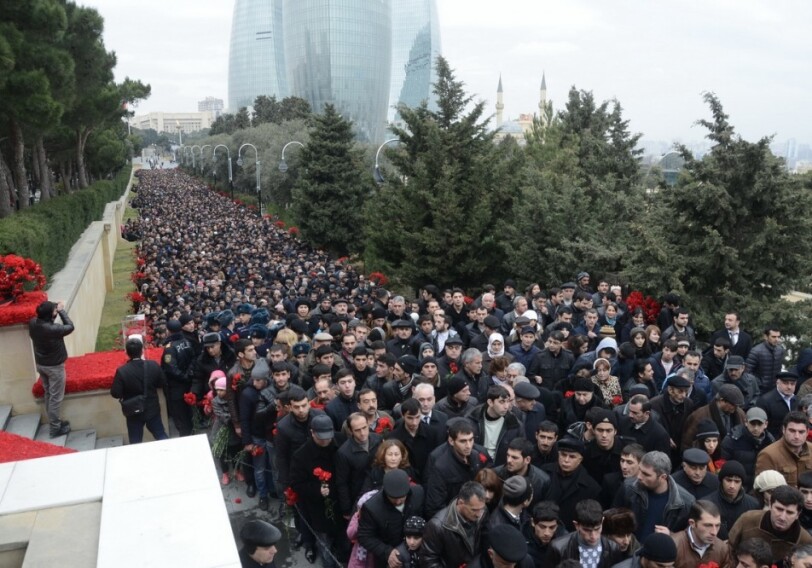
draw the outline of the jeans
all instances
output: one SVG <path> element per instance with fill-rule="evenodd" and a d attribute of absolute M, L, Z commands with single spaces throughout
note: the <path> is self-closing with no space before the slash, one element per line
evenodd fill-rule
<path fill-rule="evenodd" d="M 263 448 L 264 452 L 258 456 L 251 456 L 255 483 L 260 498 L 267 498 L 272 493 L 276 496 L 276 488 L 273 477 L 273 472 L 270 466 L 271 453 L 273 449 L 264 438 L 252 436 L 252 443 L 256 446 Z"/>
<path fill-rule="evenodd" d="M 126 417 L 126 421 L 129 438 L 129 444 L 137 444 L 143 442 L 143 430 L 145 425 L 156 440 L 160 440 L 169 439 L 166 433 L 159 413 L 146 421 L 142 418 L 136 417 Z"/>
<path fill-rule="evenodd" d="M 41 377 L 44 389 L 44 396 L 45 408 L 49 424 L 52 430 L 61 428 L 61 420 L 60 416 L 61 406 L 64 397 L 66 376 L 64 363 L 56 366 L 49 366 L 37 365 L 36 367 Z"/>

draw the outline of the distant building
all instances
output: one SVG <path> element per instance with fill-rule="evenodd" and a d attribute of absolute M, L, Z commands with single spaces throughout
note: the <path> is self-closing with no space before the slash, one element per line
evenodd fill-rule
<path fill-rule="evenodd" d="M 504 105 L 502 79 L 500 74 L 497 90 L 496 111 L 496 127 L 497 131 L 495 137 L 496 141 L 500 141 L 509 136 L 514 138 L 520 144 L 524 144 L 525 140 L 524 135 L 532 130 L 534 119 L 538 116 L 543 125 L 547 125 L 551 108 L 547 98 L 546 77 L 543 72 L 539 94 L 538 114 L 534 113 L 523 113 L 515 120 L 504 121 Z"/>
<path fill-rule="evenodd" d="M 198 112 L 212 112 L 215 119 L 220 116 L 220 115 L 224 109 L 224 101 L 221 99 L 209 96 L 203 100 L 198 102 Z"/>
<path fill-rule="evenodd" d="M 435 61 L 440 52 L 440 34 L 435 0 L 235 0 L 229 59 L 229 87 L 228 112 L 235 112 L 241 107 L 250 107 L 258 95 L 274 96 L 279 100 L 293 95 L 307 100 L 314 112 L 321 113 L 326 103 L 332 103 L 345 118 L 352 119 L 358 140 L 378 142 L 385 138 L 389 121 L 398 121 L 394 107 L 400 101 L 413 108 L 425 100 L 434 108 Z"/>
<path fill-rule="evenodd" d="M 131 119 L 132 128 L 144 129 L 153 129 L 158 132 L 169 133 L 176 133 L 181 130 L 184 133 L 194 132 L 209 128 L 214 119 L 213 111 L 206 111 L 202 112 L 153 112 L 142 115 L 137 115 Z"/>

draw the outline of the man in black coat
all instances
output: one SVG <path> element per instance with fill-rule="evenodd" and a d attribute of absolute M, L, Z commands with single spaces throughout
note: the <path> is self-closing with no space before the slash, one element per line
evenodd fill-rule
<path fill-rule="evenodd" d="M 334 439 L 335 433 L 330 418 L 323 413 L 311 418 L 308 438 L 300 448 L 295 451 L 290 471 L 290 486 L 298 496 L 299 510 L 318 538 L 316 540 L 323 559 L 329 559 L 334 544 L 341 539 L 343 520 L 336 509 L 337 483 L 335 472 L 335 459 L 338 448 Z M 328 481 L 320 480 L 316 474 L 318 469 L 332 475 Z"/>
<path fill-rule="evenodd" d="M 445 437 L 438 438 L 435 431 L 421 420 L 422 415 L 420 409 L 420 405 L 417 400 L 412 398 L 405 401 L 401 406 L 402 419 L 396 425 L 387 438 L 401 441 L 408 450 L 410 463 L 419 479 L 425 484 L 428 464 L 430 455 L 440 443 L 445 443 Z"/>
<path fill-rule="evenodd" d="M 716 345 L 717 339 L 723 338 L 729 340 L 729 353 L 746 359 L 752 347 L 752 337 L 740 327 L 740 319 L 738 313 L 734 312 L 725 314 L 724 323 L 724 329 L 716 331 L 711 335 L 709 342 L 712 345 Z M 707 375 L 711 377 L 716 375 Z"/>
<path fill-rule="evenodd" d="M 466 417 L 474 424 L 474 432 L 475 442 L 485 447 L 489 455 L 496 465 L 501 465 L 505 463 L 508 446 L 513 439 L 524 437 L 523 426 L 516 416 L 510 411 L 510 394 L 505 387 L 495 385 L 488 388 L 486 402 L 474 408 Z"/>
<path fill-rule="evenodd" d="M 703 450 L 698 448 L 690 448 L 683 451 L 682 462 L 682 469 L 676 472 L 672 476 L 675 482 L 693 496 L 695 500 L 703 499 L 707 496 L 717 491 L 719 487 L 719 480 L 717 476 L 708 472 L 709 455 Z"/>
<path fill-rule="evenodd" d="M 454 419 L 449 426 L 448 442 L 438 447 L 430 456 L 431 465 L 428 474 L 424 473 L 426 492 L 426 517 L 432 517 L 449 502 L 451 498 L 459 492 L 463 484 L 474 479 L 479 470 L 489 466 L 490 461 L 486 454 L 474 448 L 474 430 L 471 422 L 465 419 Z"/>
<path fill-rule="evenodd" d="M 797 409 L 798 403 L 795 393 L 797 382 L 800 378 L 793 372 L 780 372 L 775 377 L 775 387 L 765 392 L 758 398 L 757 406 L 765 411 L 768 421 L 768 431 L 777 441 L 782 435 L 782 425 L 784 417 L 790 412 Z"/>
<path fill-rule="evenodd" d="M 418 363 L 417 358 L 411 355 L 402 355 L 395 363 L 393 371 L 393 380 L 384 384 L 381 391 L 382 399 L 382 403 L 381 407 L 385 410 L 390 411 L 407 399 L 411 398 L 414 375 L 417 371 Z"/>
<path fill-rule="evenodd" d="M 719 490 L 705 497 L 705 499 L 717 505 L 720 511 L 721 525 L 717 536 L 723 540 L 727 540 L 730 528 L 741 515 L 748 511 L 760 508 L 758 501 L 752 496 L 746 493 L 743 484 L 746 474 L 743 465 L 734 459 L 725 462 L 718 474 L 719 484 Z"/>
<path fill-rule="evenodd" d="M 44 387 L 44 404 L 50 427 L 50 438 L 70 433 L 70 422 L 61 420 L 61 406 L 64 396 L 66 379 L 65 362 L 68 356 L 63 338 L 74 331 L 74 325 L 69 318 L 61 301 L 57 303 L 46 301 L 37 306 L 37 317 L 29 321 L 29 335 L 32 341 L 36 366 Z M 60 318 L 62 323 L 58 325 L 55 321 L 57 314 Z"/>
<path fill-rule="evenodd" d="M 582 440 L 569 437 L 564 437 L 558 441 L 558 463 L 545 465 L 542 469 L 550 475 L 551 481 L 549 496 L 553 497 L 560 507 L 560 518 L 567 530 L 573 528 L 572 522 L 575 517 L 575 508 L 578 502 L 587 499 L 598 499 L 601 492 L 601 487 L 588 473 L 582 464 L 585 450 Z"/>
<path fill-rule="evenodd" d="M 595 552 L 595 556 L 588 560 L 584 559 L 581 565 L 590 565 L 599 568 L 609 568 L 622 561 L 624 556 L 617 543 L 602 534 L 603 514 L 601 504 L 594 500 L 586 499 L 576 505 L 574 523 L 575 529 L 573 533 L 555 539 L 549 547 L 547 557 L 547 566 L 558 566 L 563 560 L 570 560 L 581 561 L 581 550 L 590 550 Z"/>
<path fill-rule="evenodd" d="M 688 416 L 694 409 L 694 403 L 688 396 L 691 385 L 687 379 L 678 375 L 670 377 L 664 393 L 651 399 L 650 403 L 651 409 L 657 412 L 661 423 L 669 436 L 669 444 L 671 448 L 672 463 L 679 459 L 681 441 L 685 423 Z"/>
<path fill-rule="evenodd" d="M 143 439 L 143 430 L 145 425 L 156 440 L 163 440 L 168 438 L 163 425 L 160 413 L 160 403 L 158 397 L 157 388 L 163 388 L 165 381 L 164 374 L 159 365 L 153 361 L 143 359 L 144 344 L 140 338 L 129 338 L 125 344 L 125 349 L 129 361 L 117 369 L 113 381 L 110 393 L 114 398 L 124 401 L 139 396 L 145 395 L 144 411 L 141 415 L 126 417 L 129 444 L 141 443 Z"/>
<path fill-rule="evenodd" d="M 508 447 L 506 463 L 493 469 L 502 480 L 506 480 L 510 477 L 517 476 L 524 478 L 532 491 L 532 499 L 529 505 L 530 509 L 537 503 L 549 497 L 550 477 L 546 472 L 531 464 L 534 447 L 533 443 L 525 439 L 516 438 L 510 442 Z"/>
<path fill-rule="evenodd" d="M 547 340 L 545 349 L 534 357 L 527 371 L 527 375 L 529 379 L 539 385 L 543 384 L 548 388 L 552 389 L 560 382 L 565 379 L 572 368 L 575 361 L 573 354 L 562 346 L 566 338 L 562 331 L 553 331 Z"/>
<path fill-rule="evenodd" d="M 339 448 L 336 457 L 336 475 L 339 507 L 343 516 L 349 520 L 357 501 L 372 458 L 375 454 L 376 450 L 382 439 L 380 435 L 370 431 L 367 417 L 360 413 L 353 413 L 347 420 L 350 436 Z"/>
<path fill-rule="evenodd" d="M 329 402 L 324 409 L 327 415 L 332 419 L 335 431 L 340 431 L 351 414 L 358 411 L 358 407 L 355 394 L 356 384 L 354 377 L 350 369 L 342 368 L 337 374 L 335 382 L 338 388 L 338 395 Z"/>
<path fill-rule="evenodd" d="M 746 423 L 735 427 L 730 434 L 723 439 L 721 445 L 721 458 L 728 461 L 735 460 L 743 466 L 745 473 L 743 480 L 745 489 L 749 491 L 753 486 L 756 459 L 760 451 L 775 442 L 775 438 L 767 430 L 767 416 L 763 409 L 756 407 L 749 409 L 746 415 Z"/>
<path fill-rule="evenodd" d="M 166 327 L 170 333 L 162 355 L 161 366 L 166 378 L 166 387 L 165 392 L 168 416 L 172 421 L 180 436 L 187 436 L 192 434 L 193 427 L 192 418 L 192 407 L 184 402 L 184 394 L 191 391 L 193 365 L 196 357 L 193 345 L 183 332 L 182 322 L 177 320 L 169 320 Z M 192 318 L 188 314 L 180 317 Z"/>
<path fill-rule="evenodd" d="M 669 436 L 664 427 L 652 417 L 652 410 L 648 397 L 641 394 L 631 396 L 628 405 L 628 415 L 621 418 L 620 431 L 622 437 L 632 439 L 642 446 L 647 452 L 658 451 L 670 454 L 671 450 Z"/>
<path fill-rule="evenodd" d="M 208 382 L 212 372 L 216 370 L 221 370 L 226 374 L 236 364 L 237 358 L 233 349 L 227 342 L 223 342 L 219 334 L 215 332 L 209 332 L 204 335 L 202 339 L 203 350 L 195 363 L 194 370 L 194 376 L 191 391 L 200 399 L 208 392 L 209 388 Z"/>
<path fill-rule="evenodd" d="M 357 535 L 358 541 L 373 557 L 375 568 L 383 568 L 394 565 L 398 559 L 403 565 L 409 560 L 406 558 L 400 558 L 396 550 L 404 538 L 404 523 L 411 516 L 423 516 L 424 495 L 422 487 L 418 485 L 411 486 L 406 472 L 399 469 L 386 472 L 383 481 L 383 489 L 363 504 L 359 517 L 359 523 Z"/>

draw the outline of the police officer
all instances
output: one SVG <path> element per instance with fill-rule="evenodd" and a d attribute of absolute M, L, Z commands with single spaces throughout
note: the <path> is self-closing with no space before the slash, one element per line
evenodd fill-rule
<path fill-rule="evenodd" d="M 192 369 L 196 356 L 194 345 L 185 334 L 182 321 L 176 320 L 169 320 L 166 325 L 170 334 L 165 345 L 161 363 L 161 367 L 167 379 L 165 390 L 168 414 L 179 433 L 180 436 L 188 436 L 192 434 L 192 407 L 184 402 L 184 395 L 191 391 L 192 379 Z M 191 317 L 185 315 L 181 317 Z"/>

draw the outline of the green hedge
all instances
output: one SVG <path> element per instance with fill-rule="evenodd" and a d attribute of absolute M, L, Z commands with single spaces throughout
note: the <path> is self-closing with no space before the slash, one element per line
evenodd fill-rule
<path fill-rule="evenodd" d="M 31 258 L 41 264 L 44 272 L 49 279 L 65 266 L 71 248 L 91 222 L 100 220 L 107 203 L 119 199 L 125 190 L 130 177 L 131 166 L 122 169 L 112 181 L 104 180 L 96 182 L 87 188 L 40 203 L 0 220 L 0 254 L 15 254 L 25 257 Z"/>

